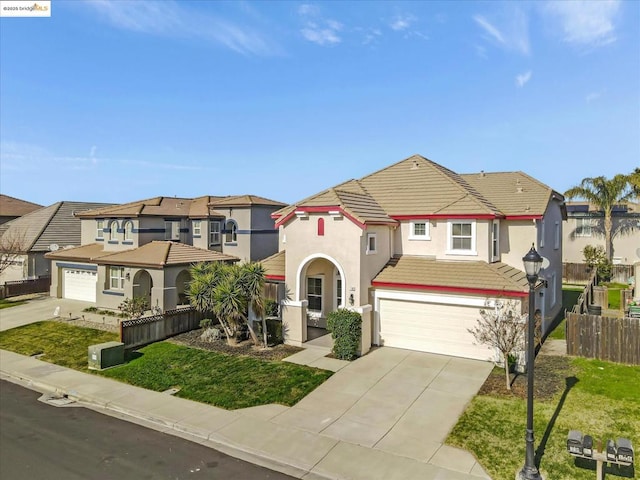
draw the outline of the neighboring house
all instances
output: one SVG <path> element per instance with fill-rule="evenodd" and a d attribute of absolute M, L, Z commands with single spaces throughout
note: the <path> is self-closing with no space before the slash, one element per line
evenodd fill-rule
<path fill-rule="evenodd" d="M 45 258 L 45 254 L 53 250 L 69 248 L 80 245 L 81 233 L 81 221 L 73 214 L 81 211 L 103 207 L 108 204 L 62 201 L 49 206 L 41 208 L 2 225 L 2 237 L 1 244 L 19 244 L 20 255 L 14 258 L 11 266 L 4 271 L 0 277 L 0 283 L 17 280 L 31 279 L 50 275 L 50 262 Z"/>
<path fill-rule="evenodd" d="M 325 327 L 327 314 L 341 306 L 354 309 L 363 315 L 363 354 L 374 344 L 480 359 L 493 358 L 493 352 L 483 345 L 476 345 L 468 329 L 474 326 L 487 299 L 510 298 L 522 301 L 523 310 L 527 308 L 528 286 L 521 259 L 533 245 L 546 260 L 536 292 L 536 309 L 541 309 L 544 330 L 561 308 L 561 297 L 563 196 L 522 172 L 458 174 L 421 156 L 416 155 L 357 180 L 350 180 L 280 210 L 273 215 L 280 232 L 280 252 L 263 261 L 270 281 L 282 283 L 283 327 L 287 343 L 300 345 L 308 340 L 308 327 Z"/>
<path fill-rule="evenodd" d="M 42 208 L 42 206 L 37 204 L 26 201 L 2 194 L 0 194 L 0 225 Z"/>
<path fill-rule="evenodd" d="M 99 308 L 116 309 L 125 298 L 142 297 L 147 299 L 150 306 L 167 310 L 188 302 L 185 293 L 187 283 L 191 280 L 189 268 L 193 263 L 220 261 L 226 262 L 259 260 L 278 251 L 278 235 L 270 215 L 285 204 L 252 195 L 222 197 L 206 196 L 195 198 L 160 197 L 97 209 L 77 214 L 82 224 L 82 236 L 79 248 L 50 253 L 46 256 L 52 264 L 51 296 L 95 302 Z"/>
<path fill-rule="evenodd" d="M 563 251 L 563 261 L 569 263 L 584 263 L 583 249 L 588 245 L 605 247 L 604 224 L 604 214 L 595 207 L 587 202 L 567 202 L 567 220 L 564 228 Z M 640 204 L 630 202 L 613 207 L 612 215 L 612 263 L 617 264 L 624 264 L 631 265 L 640 260 Z"/>

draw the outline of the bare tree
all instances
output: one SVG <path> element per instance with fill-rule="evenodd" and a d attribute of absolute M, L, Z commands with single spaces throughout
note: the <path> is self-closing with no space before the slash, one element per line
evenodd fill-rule
<path fill-rule="evenodd" d="M 14 265 L 19 257 L 25 253 L 25 233 L 17 230 L 7 230 L 0 237 L 0 275 L 10 267 Z"/>
<path fill-rule="evenodd" d="M 468 331 L 473 335 L 477 342 L 497 349 L 503 355 L 507 390 L 511 390 L 511 386 L 509 370 L 509 357 L 519 350 L 523 350 L 525 345 L 526 314 L 519 313 L 521 304 L 513 300 L 495 299 L 486 299 L 485 308 L 480 310 L 481 317 L 478 321 L 478 325 Z"/>

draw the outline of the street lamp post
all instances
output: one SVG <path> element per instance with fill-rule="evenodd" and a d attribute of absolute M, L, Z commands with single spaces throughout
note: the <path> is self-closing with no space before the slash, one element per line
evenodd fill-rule
<path fill-rule="evenodd" d="M 535 464 L 534 448 L 533 411 L 533 398 L 535 347 L 534 343 L 535 325 L 534 311 L 535 309 L 535 286 L 543 260 L 532 244 L 530 251 L 523 257 L 523 261 L 527 279 L 529 284 L 529 301 L 528 324 L 527 347 L 527 421 L 525 438 L 526 444 L 526 453 L 525 464 L 516 477 L 517 480 L 543 480 Z"/>

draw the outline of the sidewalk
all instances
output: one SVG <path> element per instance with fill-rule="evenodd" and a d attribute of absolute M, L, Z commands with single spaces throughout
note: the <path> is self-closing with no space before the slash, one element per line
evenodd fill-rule
<path fill-rule="evenodd" d="M 169 434 L 177 435 L 208 446 L 241 459 L 306 480 L 334 479 L 367 480 L 407 480 L 411 479 L 432 480 L 475 480 L 488 477 L 468 452 L 441 445 L 436 453 L 425 453 L 432 445 L 427 446 L 422 459 L 414 452 L 420 448 L 415 437 L 406 437 L 401 444 L 395 438 L 393 448 L 382 449 L 363 442 L 343 440 L 353 434 L 356 423 L 350 418 L 337 435 L 321 433 L 311 428 L 301 428 L 286 415 L 305 410 L 273 404 L 234 411 L 230 411 L 125 384 L 96 375 L 79 372 L 0 349 L 0 370 L 2 378 L 14 381 L 40 391 L 65 395 L 88 406 Z M 359 370 L 357 361 L 335 375 L 352 376 Z M 428 403 L 414 406 L 427 417 L 439 416 L 437 407 L 430 415 Z M 322 413 L 322 406 L 316 406 L 315 419 L 330 416 Z M 392 349 L 387 350 L 395 355 L 405 352 L 405 358 L 410 358 L 411 353 Z M 332 392 L 331 378 L 325 385 L 327 393 Z M 442 372 L 446 381 L 450 381 L 453 374 Z M 379 357 L 380 361 L 389 362 L 387 357 Z M 375 432 L 375 421 L 370 425 Z M 368 438 L 372 432 L 364 432 Z M 406 429 L 411 425 L 399 426 Z"/>

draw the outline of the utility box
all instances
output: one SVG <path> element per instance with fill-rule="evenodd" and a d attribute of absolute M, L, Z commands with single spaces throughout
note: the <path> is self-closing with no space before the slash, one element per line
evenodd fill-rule
<path fill-rule="evenodd" d="M 581 432 L 576 430 L 571 430 L 568 435 L 567 444 L 567 449 L 570 454 L 577 455 L 583 455 L 583 436 Z"/>
<path fill-rule="evenodd" d="M 88 368 L 92 370 L 100 370 L 119 365 L 124 363 L 124 343 L 120 342 L 113 341 L 100 344 L 92 345 L 88 347 Z"/>
<path fill-rule="evenodd" d="M 633 447 L 630 440 L 625 438 L 618 438 L 616 442 L 617 448 L 617 458 L 618 462 L 633 464 L 634 462 L 634 452 Z"/>

